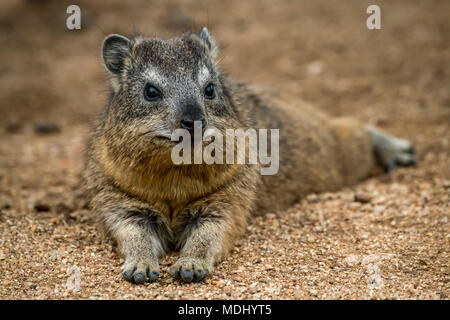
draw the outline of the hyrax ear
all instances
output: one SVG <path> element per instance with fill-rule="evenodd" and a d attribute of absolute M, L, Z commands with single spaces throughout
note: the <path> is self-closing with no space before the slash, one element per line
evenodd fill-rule
<path fill-rule="evenodd" d="M 130 40 L 120 35 L 116 34 L 112 34 L 105 38 L 103 42 L 102 49 L 102 55 L 105 66 L 109 72 L 116 75 L 120 74 L 124 66 L 124 62 L 125 58 L 129 57 L 131 50 L 132 46 Z"/>
<path fill-rule="evenodd" d="M 207 28 L 205 27 L 204 26 L 199 36 L 203 42 L 209 50 L 211 54 L 215 59 L 216 55 L 217 57 L 218 49 L 213 38 L 211 37 Z"/>

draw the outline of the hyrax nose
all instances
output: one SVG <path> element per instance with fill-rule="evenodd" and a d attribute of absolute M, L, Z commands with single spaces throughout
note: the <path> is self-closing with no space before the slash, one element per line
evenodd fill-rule
<path fill-rule="evenodd" d="M 196 120 L 185 119 L 181 120 L 180 124 L 181 128 L 191 131 L 195 130 L 194 129 L 194 122 L 201 122 L 201 128 L 203 129 L 206 127 L 207 123 L 206 119 L 203 116 L 203 118 Z"/>
<path fill-rule="evenodd" d="M 180 127 L 189 131 L 193 131 L 197 125 L 200 130 L 200 125 L 202 130 L 207 126 L 207 123 L 203 109 L 200 105 L 196 104 L 187 104 L 183 106 L 182 111 L 180 123 Z"/>

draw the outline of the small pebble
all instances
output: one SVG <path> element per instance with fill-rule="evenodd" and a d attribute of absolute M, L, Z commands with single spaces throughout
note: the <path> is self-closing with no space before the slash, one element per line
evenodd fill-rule
<path fill-rule="evenodd" d="M 50 206 L 48 204 L 40 202 L 36 202 L 38 203 L 35 203 L 34 208 L 37 212 L 46 212 L 50 211 Z"/>
<path fill-rule="evenodd" d="M 360 194 L 355 194 L 354 197 L 354 201 L 356 202 L 365 203 L 369 203 L 371 201 L 371 197 L 370 196 L 365 194 L 361 194 L 359 193 Z"/>
<path fill-rule="evenodd" d="M 38 122 L 40 123 L 35 123 L 33 128 L 35 133 L 40 134 L 51 134 L 60 132 L 61 130 L 59 126 L 53 123 L 43 122 Z"/>

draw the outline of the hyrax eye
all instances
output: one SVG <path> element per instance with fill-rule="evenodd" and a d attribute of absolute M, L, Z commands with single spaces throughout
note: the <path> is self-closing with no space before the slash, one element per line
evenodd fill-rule
<path fill-rule="evenodd" d="M 152 101 L 158 100 L 161 96 L 161 92 L 156 88 L 153 86 L 149 84 L 147 84 L 144 91 L 144 95 L 147 100 Z"/>
<path fill-rule="evenodd" d="M 215 97 L 215 93 L 214 86 L 213 84 L 209 84 L 205 89 L 204 94 L 207 99 L 213 99 Z"/>

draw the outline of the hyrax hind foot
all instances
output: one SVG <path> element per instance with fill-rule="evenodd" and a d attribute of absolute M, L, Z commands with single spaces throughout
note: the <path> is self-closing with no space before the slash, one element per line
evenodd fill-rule
<path fill-rule="evenodd" d="M 393 170 L 398 165 L 407 166 L 416 165 L 416 162 L 414 154 L 414 146 L 407 140 L 397 138 L 367 125 L 366 129 L 370 136 L 372 143 L 374 152 L 378 160 L 385 169 L 389 172 Z"/>
<path fill-rule="evenodd" d="M 200 281 L 207 277 L 212 267 L 208 267 L 207 263 L 201 259 L 193 258 L 180 258 L 169 270 L 170 274 L 175 278 L 179 278 L 185 282 Z"/>

